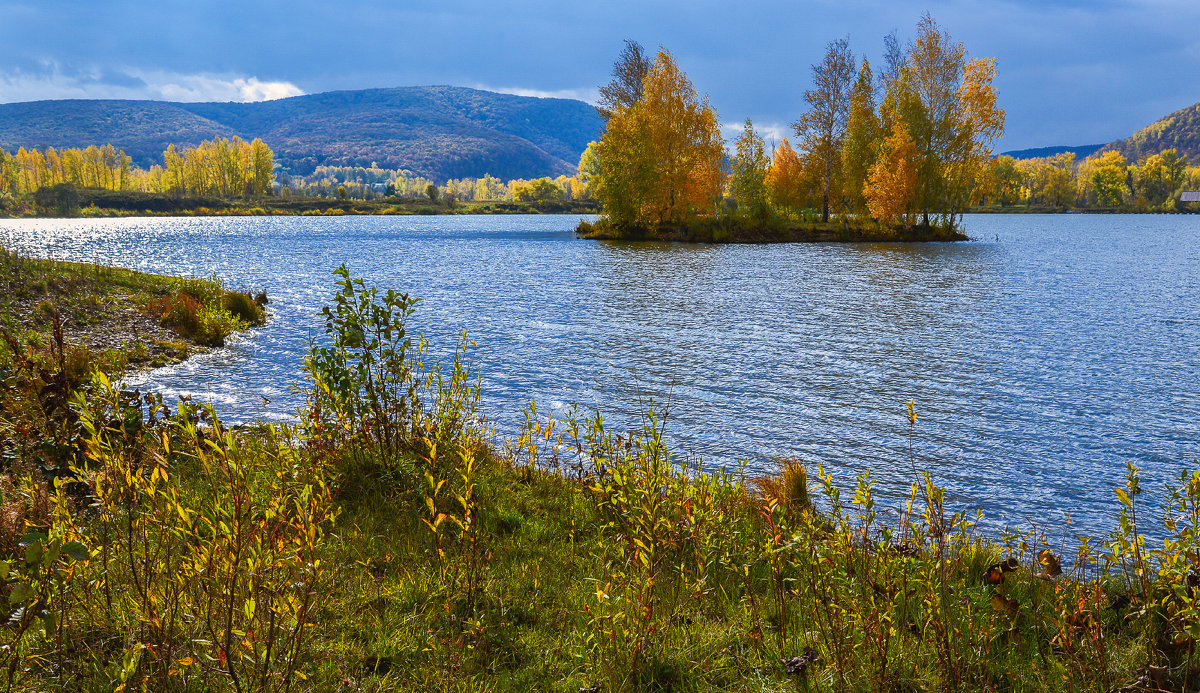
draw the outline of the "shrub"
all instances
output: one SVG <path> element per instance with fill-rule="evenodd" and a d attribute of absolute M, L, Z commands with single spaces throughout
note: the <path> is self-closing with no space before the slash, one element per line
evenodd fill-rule
<path fill-rule="evenodd" d="M 390 290 L 381 296 L 376 287 L 367 288 L 362 279 L 352 279 L 344 264 L 334 273 L 341 277 L 334 304 L 323 308 L 328 345 L 312 344 L 304 363 L 311 384 L 302 390 L 307 398 L 312 437 L 331 445 L 365 445 L 385 460 L 393 460 L 397 451 L 420 451 L 432 440 L 435 444 L 480 439 L 475 413 L 479 397 L 478 379 L 465 362 L 465 351 L 469 343 L 465 334 L 447 375 L 440 363 L 426 369 L 424 361 L 427 345 L 422 338 L 414 345 L 405 325 L 419 299 Z"/>
<path fill-rule="evenodd" d="M 198 332 L 190 337 L 201 345 L 216 347 L 224 346 L 226 337 L 235 332 L 239 331 L 245 327 L 244 322 L 223 308 L 206 308 L 200 312 L 200 323 Z"/>
<path fill-rule="evenodd" d="M 47 321 L 52 320 L 54 315 L 57 311 L 52 302 L 48 299 L 44 299 L 38 303 L 33 312 L 34 319 L 38 321 Z"/>
<path fill-rule="evenodd" d="M 230 291 L 225 293 L 223 303 L 225 310 L 244 322 L 251 325 L 259 325 L 265 323 L 265 311 L 258 302 L 247 293 Z"/>
<path fill-rule="evenodd" d="M 174 329 L 182 335 L 191 338 L 199 333 L 201 321 L 200 313 L 203 309 L 200 303 L 192 296 L 181 291 L 173 295 L 166 296 L 150 301 L 147 305 L 147 310 L 157 316 L 162 325 Z"/>
<path fill-rule="evenodd" d="M 244 322 L 221 306 L 211 307 L 202 304 L 190 294 L 180 290 L 175 294 L 152 300 L 147 304 L 147 311 L 158 317 L 161 324 L 204 346 L 223 346 L 228 335 L 244 327 Z"/>
<path fill-rule="evenodd" d="M 183 278 L 176 281 L 176 289 L 178 293 L 190 296 L 202 305 L 212 305 L 219 302 L 224 295 L 225 291 L 219 278 L 214 275 L 208 278 Z"/>
<path fill-rule="evenodd" d="M 305 451 L 286 428 L 267 427 L 257 435 L 239 438 L 221 425 L 211 408 L 195 409 L 183 404 L 173 416 L 158 400 L 149 399 L 148 416 L 137 402 L 127 403 L 104 375 L 96 374 L 91 396 L 77 395 L 75 405 L 81 416 L 90 468 L 74 470 L 87 484 L 95 505 L 87 521 L 99 547 L 87 577 L 98 587 L 81 593 L 82 609 L 76 626 L 123 633 L 118 669 L 109 674 L 122 689 L 165 690 L 192 681 L 179 689 L 289 690 L 303 665 L 322 571 L 321 553 L 327 528 L 336 516 L 322 456 Z M 84 658 L 100 663 L 114 658 L 100 650 L 111 646 L 81 640 L 75 646 L 91 650 Z"/>

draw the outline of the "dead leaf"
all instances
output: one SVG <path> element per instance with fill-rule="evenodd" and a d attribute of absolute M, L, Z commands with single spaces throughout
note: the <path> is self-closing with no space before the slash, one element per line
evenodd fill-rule
<path fill-rule="evenodd" d="M 817 651 L 811 647 L 805 647 L 804 651 L 802 655 L 781 660 L 788 674 L 795 675 L 801 675 L 805 673 L 808 665 L 817 662 L 818 658 Z"/>
<path fill-rule="evenodd" d="M 1061 564 L 1058 558 L 1048 549 L 1044 549 L 1038 553 L 1038 561 L 1043 566 L 1045 574 L 1051 578 L 1056 577 L 1062 574 Z"/>
<path fill-rule="evenodd" d="M 1019 603 L 1014 599 L 1005 598 L 1002 594 L 993 594 L 991 598 L 991 603 L 994 609 L 998 612 L 1003 613 L 1009 616 L 1014 616 L 1018 613 Z"/>

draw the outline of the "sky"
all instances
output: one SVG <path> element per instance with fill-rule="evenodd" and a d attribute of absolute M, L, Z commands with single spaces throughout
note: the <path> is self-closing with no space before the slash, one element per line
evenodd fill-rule
<path fill-rule="evenodd" d="M 779 0 L 733 3 L 723 0 L 489 1 L 225 0 L 0 0 L 0 102 L 69 98 L 127 98 L 190 101 L 253 101 L 340 89 L 447 84 L 529 95 L 594 99 L 625 39 L 633 39 L 650 49 L 667 47 L 700 93 L 707 94 L 730 134 L 748 117 L 769 139 L 785 136 L 804 110 L 803 92 L 811 86 L 811 65 L 820 60 L 829 41 L 847 36 L 854 53 L 882 65 L 883 37 L 894 29 L 902 42 L 909 40 L 921 15 L 927 12 L 974 57 L 995 57 L 998 101 L 1007 112 L 1006 135 L 996 150 L 1101 143 L 1120 138 L 1168 113 L 1200 100 L 1200 0 Z"/>

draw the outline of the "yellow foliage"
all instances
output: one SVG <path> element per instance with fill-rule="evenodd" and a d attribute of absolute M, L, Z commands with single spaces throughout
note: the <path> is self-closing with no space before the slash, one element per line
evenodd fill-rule
<path fill-rule="evenodd" d="M 270 149 L 259 138 L 249 143 L 235 136 L 232 140 L 221 138 L 205 141 L 195 147 L 179 152 L 173 144 L 163 153 L 166 172 L 167 191 L 196 195 L 213 195 L 227 198 L 260 196 L 270 193 L 273 163 Z"/>
<path fill-rule="evenodd" d="M 603 137 L 594 148 L 600 171 L 595 193 L 604 203 L 605 211 L 615 223 L 644 225 L 683 224 L 697 216 L 714 212 L 725 180 L 724 162 L 725 152 L 715 112 L 706 99 L 700 100 L 690 81 L 665 50 L 660 50 L 645 79 L 642 99 L 631 106 L 618 106 L 609 120 Z"/>
<path fill-rule="evenodd" d="M 871 167 L 864 193 L 871 216 L 885 222 L 902 221 L 906 226 L 911 226 L 914 214 L 913 204 L 917 186 L 917 170 L 919 153 L 902 121 L 896 120 L 892 125 L 891 131 L 885 139 L 877 162 Z"/>
<path fill-rule="evenodd" d="M 0 190 L 18 194 L 33 194 L 41 187 L 69 183 L 82 188 L 98 188 L 110 190 L 126 190 L 132 186 L 132 172 L 130 166 L 130 158 L 110 144 L 100 146 L 56 150 L 52 147 L 42 151 L 20 148 L 15 156 L 0 155 Z"/>
<path fill-rule="evenodd" d="M 1130 192 L 1127 184 L 1128 170 L 1128 163 L 1126 158 L 1118 152 L 1110 150 L 1088 160 L 1080 167 L 1079 174 L 1080 182 L 1087 187 L 1090 195 L 1094 195 L 1096 203 L 1103 206 L 1116 206 L 1122 204 Z"/>
<path fill-rule="evenodd" d="M 803 206 L 806 196 L 803 187 L 803 166 L 795 151 L 785 137 L 774 152 L 773 160 L 766 174 L 766 184 L 768 197 L 771 203 L 777 207 L 792 210 Z"/>

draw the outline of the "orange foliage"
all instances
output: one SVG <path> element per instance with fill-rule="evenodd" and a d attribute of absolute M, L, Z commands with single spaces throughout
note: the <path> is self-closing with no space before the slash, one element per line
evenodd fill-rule
<path fill-rule="evenodd" d="M 798 156 L 786 138 L 784 138 L 774 152 L 773 159 L 766 175 L 766 184 L 768 196 L 772 204 L 781 209 L 796 209 L 803 206 L 806 197 L 803 185 L 804 179 L 803 166 Z"/>

